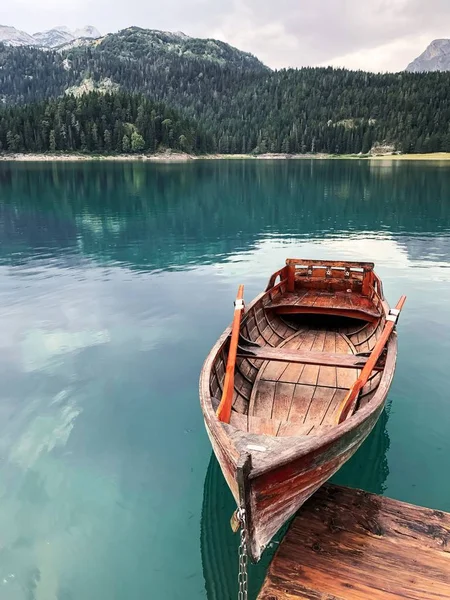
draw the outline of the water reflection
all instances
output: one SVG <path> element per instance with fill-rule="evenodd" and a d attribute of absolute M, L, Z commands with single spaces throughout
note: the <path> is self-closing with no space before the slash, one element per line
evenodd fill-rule
<path fill-rule="evenodd" d="M 230 518 L 236 507 L 235 502 L 225 482 L 219 465 L 214 455 L 211 456 L 204 483 L 204 491 L 201 518 L 201 531 L 200 538 L 203 573 L 208 600 L 233 600 L 237 597 L 238 589 L 238 556 L 239 534 L 233 534 L 230 525 Z M 266 570 L 282 536 L 283 531 L 278 534 L 263 555 L 261 561 L 256 565 L 249 565 L 249 598 L 255 598 L 261 586 Z"/>
<path fill-rule="evenodd" d="M 183 268 L 187 265 L 221 261 L 233 253 L 252 249 L 260 239 L 269 236 L 317 239 L 366 234 L 372 235 L 389 234 L 414 257 L 417 252 L 423 257 L 449 260 L 441 248 L 427 245 L 427 238 L 439 236 L 445 246 L 450 226 L 450 207 L 446 191 L 450 186 L 450 170 L 427 164 L 420 168 L 414 165 L 391 163 L 390 167 L 376 163 L 347 161 L 311 161 L 260 163 L 241 161 L 214 162 L 201 161 L 183 165 L 148 165 L 137 163 L 109 164 L 101 163 L 28 165 L 1 163 L 0 167 L 2 259 L 16 261 L 41 252 L 60 258 L 60 251 L 65 248 L 78 256 L 91 256 L 96 260 L 123 263 L 134 268 L 147 269 Z"/>
<path fill-rule="evenodd" d="M 348 461 L 332 479 L 334 483 L 362 489 L 377 494 L 383 494 L 386 489 L 386 484 L 389 473 L 388 458 L 388 453 L 390 445 L 390 441 L 387 427 L 390 407 L 388 405 L 381 415 L 373 431 L 356 454 Z"/>

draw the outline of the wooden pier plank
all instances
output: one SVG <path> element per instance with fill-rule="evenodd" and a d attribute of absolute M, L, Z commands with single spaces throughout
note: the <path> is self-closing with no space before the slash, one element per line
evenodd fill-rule
<path fill-rule="evenodd" d="M 292 522 L 286 535 L 273 559 L 258 600 L 395 600 L 399 599 L 422 600 L 440 600 L 450 598 L 450 514 L 408 504 L 360 491 L 327 484 L 320 489 L 302 508 Z"/>

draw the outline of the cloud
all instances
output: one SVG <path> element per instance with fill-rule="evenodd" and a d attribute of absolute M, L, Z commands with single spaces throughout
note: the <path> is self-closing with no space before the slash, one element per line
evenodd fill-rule
<path fill-rule="evenodd" d="M 320 66 L 325 66 L 344 67 L 356 70 L 369 70 L 377 72 L 392 71 L 399 71 L 404 69 L 411 60 L 420 54 L 422 50 L 429 44 L 430 38 L 425 35 L 421 35 L 392 41 L 373 48 L 364 49 L 333 58 L 320 64 Z"/>
<path fill-rule="evenodd" d="M 39 14 L 34 11 L 34 0 L 13 0 L 0 13 L 0 22 L 14 25 L 28 31 L 49 28 L 55 23 L 65 23 L 71 28 L 91 23 L 104 32 L 117 30 L 134 24 L 142 27 L 183 31 L 187 34 L 202 37 L 215 37 L 257 55 L 267 64 L 275 68 L 330 64 L 372 70 L 400 70 L 424 50 L 425 46 L 435 38 L 448 36 L 450 31 L 450 2 L 443 0 L 375 0 L 366 3 L 359 0 L 279 0 L 275 2 L 268 0 L 166 0 L 163 11 L 157 1 L 128 0 L 126 4 L 115 4 L 113 8 L 108 0 L 98 0 L 94 3 L 83 0 L 69 0 L 66 4 L 52 0 L 41 0 Z"/>
<path fill-rule="evenodd" d="M 425 46 L 435 37 L 447 37 L 450 30 L 450 3 L 439 0 L 430 0 L 426 5 L 416 0 L 373 0 L 369 3 L 358 0 L 319 0 L 313 3 L 294 0 L 279 0 L 275 3 L 256 0 L 235 0 L 231 13 L 224 18 L 217 34 L 227 41 L 256 54 L 272 67 L 337 64 L 353 68 L 363 68 L 373 70 L 403 70 L 408 63 L 424 50 Z"/>

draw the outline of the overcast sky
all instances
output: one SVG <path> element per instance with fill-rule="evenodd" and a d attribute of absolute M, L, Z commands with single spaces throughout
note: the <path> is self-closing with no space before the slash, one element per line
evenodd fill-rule
<path fill-rule="evenodd" d="M 11 25 L 31 33 L 63 24 L 73 28 L 89 24 L 96 26 L 103 34 L 133 25 L 147 28 L 182 31 L 191 36 L 218 38 L 256 55 L 264 62 L 274 68 L 314 65 L 333 65 L 377 71 L 403 70 L 435 38 L 450 38 L 450 0 L 191 0 L 72 0 L 0 0 L 0 24 Z"/>

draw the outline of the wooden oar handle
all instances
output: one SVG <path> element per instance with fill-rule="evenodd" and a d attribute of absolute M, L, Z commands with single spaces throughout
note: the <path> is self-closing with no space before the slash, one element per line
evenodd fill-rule
<path fill-rule="evenodd" d="M 244 290 L 244 285 L 242 284 L 238 286 L 238 291 L 235 302 L 234 301 L 235 309 L 235 310 L 243 308 L 244 307 L 240 305 L 243 303 L 239 302 L 243 300 Z"/>
<path fill-rule="evenodd" d="M 405 303 L 407 298 L 406 295 L 402 295 L 396 306 L 396 309 L 400 311 L 401 311 Z"/>

